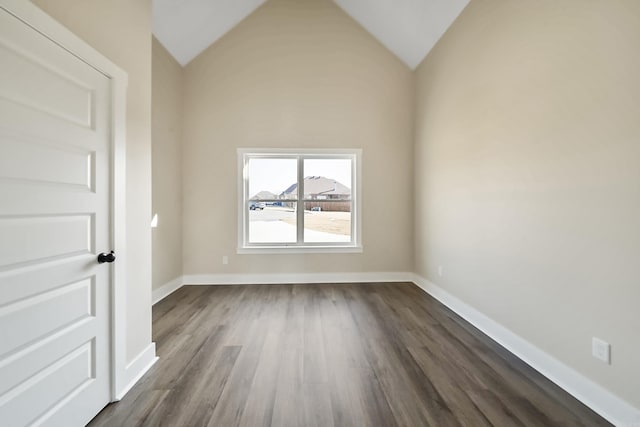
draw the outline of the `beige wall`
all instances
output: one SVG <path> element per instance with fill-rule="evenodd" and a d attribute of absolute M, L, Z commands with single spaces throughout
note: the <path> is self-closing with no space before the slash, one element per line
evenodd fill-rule
<path fill-rule="evenodd" d="M 329 0 L 270 0 L 185 68 L 184 151 L 184 274 L 412 271 L 412 241 L 413 205 L 412 201 L 413 79 L 411 71 Z M 363 254 L 237 255 L 237 147 L 363 148 Z M 229 255 L 229 265 L 222 266 L 222 255 Z"/>
<path fill-rule="evenodd" d="M 159 286 L 181 273 L 180 253 L 186 274 L 401 271 L 415 271 L 639 408 L 640 398 L 634 386 L 640 382 L 637 303 L 640 299 L 638 260 L 640 256 L 640 163 L 640 88 L 637 77 L 640 73 L 640 3 L 630 0 L 512 2 L 501 0 L 473 0 L 417 71 L 415 146 L 413 117 L 414 75 L 329 0 L 271 0 L 182 71 L 160 46 L 154 43 L 154 210 L 160 214 L 160 227 L 154 231 L 154 285 Z M 236 147 L 348 147 L 364 149 L 364 254 L 331 255 L 236 255 Z M 129 73 L 128 112 L 128 282 L 128 358 L 135 356 L 150 342 L 150 140 L 151 48 L 150 1 L 38 0 L 34 1 Z M 590 357 L 590 340 L 595 335 L 612 343 L 612 366 L 607 366 Z M 183 151 L 179 152 L 181 118 L 184 114 Z M 184 219 L 180 211 L 180 187 L 184 196 Z M 231 257 L 228 267 L 220 264 L 222 254 Z M 179 106 L 184 89 L 184 108 Z"/>
<path fill-rule="evenodd" d="M 158 227 L 152 230 L 152 275 L 153 289 L 157 288 L 182 275 L 182 132 L 183 110 L 182 100 L 183 88 L 183 69 L 157 40 L 153 37 L 152 52 L 152 200 L 152 210 L 159 218 Z"/>
<path fill-rule="evenodd" d="M 129 81 L 127 96 L 127 199 L 127 309 L 127 359 L 131 360 L 147 347 L 151 340 L 151 238 L 149 226 L 151 207 L 151 153 L 150 149 L 151 73 L 151 0 L 34 0 L 37 5 L 128 73 Z"/>
<path fill-rule="evenodd" d="M 415 161 L 416 193 L 416 240 L 415 265 L 417 272 L 596 382 L 640 408 L 639 313 L 640 289 L 640 79 L 640 3 L 635 0 L 579 0 L 522 2 L 498 0 L 473 0 L 418 69 Z M 612 366 L 608 366 L 591 357 L 591 336 L 597 336 L 612 344 Z M 443 277 L 437 275 L 438 265 L 443 266 Z"/>

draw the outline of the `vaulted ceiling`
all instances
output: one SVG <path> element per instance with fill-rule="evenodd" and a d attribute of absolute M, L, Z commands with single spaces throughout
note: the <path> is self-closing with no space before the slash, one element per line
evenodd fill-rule
<path fill-rule="evenodd" d="M 415 69 L 468 3 L 470 0 L 334 0 L 336 4 L 411 68 Z M 185 65 L 259 7 L 266 0 L 153 0 L 153 33 L 181 65 Z"/>

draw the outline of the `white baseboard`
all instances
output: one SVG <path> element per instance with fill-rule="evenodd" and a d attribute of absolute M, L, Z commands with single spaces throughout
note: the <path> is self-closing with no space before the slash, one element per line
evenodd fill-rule
<path fill-rule="evenodd" d="M 158 288 L 152 290 L 152 305 L 154 305 L 163 299 L 183 286 L 183 276 L 179 276 Z"/>
<path fill-rule="evenodd" d="M 115 397 L 116 402 L 117 401 L 121 400 L 126 394 L 142 377 L 155 363 L 158 359 L 155 352 L 155 343 L 152 342 L 126 366 L 125 372 L 124 374 L 125 378 L 122 382 L 126 385 L 121 390 L 117 390 Z"/>
<path fill-rule="evenodd" d="M 414 273 L 402 272 L 367 272 L 363 273 L 313 273 L 253 274 L 213 274 L 185 275 L 179 277 L 152 291 L 152 305 L 157 303 L 185 285 L 228 285 L 261 284 L 336 283 L 367 283 L 390 282 L 413 282 Z"/>
<path fill-rule="evenodd" d="M 183 283 L 191 285 L 201 285 L 248 284 L 295 284 L 340 283 L 366 283 L 389 282 L 413 282 L 413 274 L 406 272 L 346 272 L 344 273 L 287 273 L 279 274 L 275 273 L 263 274 L 217 274 L 187 275 L 183 276 Z"/>
<path fill-rule="evenodd" d="M 422 289 L 504 347 L 509 351 L 607 420 L 617 426 L 640 426 L 640 410 L 634 407 L 584 376 L 561 362 L 503 326 L 457 298 L 428 280 L 415 274 L 412 281 Z"/>
<path fill-rule="evenodd" d="M 408 272 L 369 272 L 365 273 L 296 273 L 274 274 L 206 274 L 181 276 L 153 291 L 153 305 L 185 285 L 230 285 L 263 284 L 328 283 L 367 283 L 390 282 L 412 282 L 445 305 L 529 365 L 614 425 L 624 427 L 640 427 L 640 410 L 634 407 L 519 336 L 423 277 Z M 118 395 L 120 399 L 155 362 L 155 344 L 153 343 L 152 355 L 143 356 L 149 348 L 134 360 L 127 368 L 136 364 L 137 368 L 132 367 L 131 371 L 140 371 Z"/>

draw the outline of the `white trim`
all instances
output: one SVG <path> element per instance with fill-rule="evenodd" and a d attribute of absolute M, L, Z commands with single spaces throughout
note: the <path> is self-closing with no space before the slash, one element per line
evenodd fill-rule
<path fill-rule="evenodd" d="M 310 284 L 333 283 L 370 283 L 393 282 L 413 282 L 414 273 L 402 272 L 375 272 L 371 273 L 321 273 L 277 274 L 212 274 L 190 275 L 181 276 L 169 282 L 153 291 L 153 305 L 157 303 L 185 285 L 215 285 L 280 284 Z"/>
<path fill-rule="evenodd" d="M 357 148 L 349 149 L 345 148 L 329 149 L 287 148 L 237 148 L 237 169 L 238 173 L 237 186 L 237 254 L 259 253 L 263 254 L 330 253 L 363 253 L 362 240 L 362 149 Z M 247 169 L 249 157 L 258 158 L 289 158 L 297 161 L 297 177 L 296 181 L 299 186 L 303 183 L 305 174 L 303 164 L 305 158 L 347 159 L 351 161 L 351 242 L 304 243 L 304 229 L 300 226 L 304 221 L 304 211 L 303 207 L 305 202 L 304 195 L 298 191 L 296 199 L 291 199 L 286 201 L 297 203 L 296 242 L 286 243 L 259 244 L 248 242 L 249 226 L 247 204 L 249 196 Z"/>
<path fill-rule="evenodd" d="M 237 254 L 280 254 L 323 253 L 363 253 L 363 246 L 295 246 L 263 246 L 257 247 L 237 248 Z"/>
<path fill-rule="evenodd" d="M 334 155 L 339 158 L 343 156 L 353 155 L 355 151 L 362 151 L 361 149 L 353 148 L 270 148 L 252 147 L 242 148 L 243 147 L 236 149 L 241 153 L 250 154 L 281 155 L 290 155 L 294 157 L 303 154 L 326 156 L 330 157 Z"/>
<path fill-rule="evenodd" d="M 344 283 L 374 283 L 397 282 L 413 282 L 414 274 L 407 272 L 346 272 L 344 273 L 285 273 L 281 274 L 275 273 L 259 274 L 210 274 L 184 275 L 171 281 L 154 291 L 154 296 L 161 297 L 157 301 L 154 297 L 154 304 L 158 302 L 185 285 L 235 285 L 258 284 L 310 284 L 333 283 L 337 284 Z"/>
<path fill-rule="evenodd" d="M 126 106 L 128 78 L 125 74 L 123 82 L 113 77 L 113 105 L 112 109 L 113 133 L 114 138 L 112 156 L 113 166 L 112 185 L 114 189 L 112 203 L 112 247 L 116 254 L 118 260 L 113 264 L 114 270 L 114 285 L 112 289 L 112 350 L 114 370 L 113 374 L 114 390 L 113 399 L 117 398 L 116 392 L 122 385 L 126 367 L 126 341 L 127 321 L 124 308 L 127 304 L 126 296 L 127 282 L 126 219 Z"/>
<path fill-rule="evenodd" d="M 0 0 L 0 6 L 81 60 L 111 79 L 112 85 L 112 172 L 112 210 L 111 214 L 112 246 L 119 260 L 112 266 L 111 307 L 111 370 L 112 374 L 111 385 L 111 399 L 116 399 L 116 391 L 122 388 L 123 378 L 126 378 L 126 319 L 123 313 L 126 306 L 126 211 L 125 203 L 126 191 L 125 161 L 126 157 L 126 94 L 128 77 L 126 73 L 92 47 L 30 2 L 22 0 Z"/>
<path fill-rule="evenodd" d="M 154 305 L 174 292 L 183 286 L 183 276 L 180 276 L 166 283 L 159 288 L 153 289 L 152 294 L 152 305 Z"/>
<path fill-rule="evenodd" d="M 32 3 L 21 0 L 0 0 L 0 6 L 66 50 L 70 53 L 108 77 L 121 80 L 126 84 L 127 80 L 127 74 L 120 68 L 95 49 L 47 14 Z"/>
<path fill-rule="evenodd" d="M 406 272 L 365 272 L 361 273 L 297 273 L 275 274 L 212 274 L 184 275 L 173 280 L 154 291 L 154 304 L 185 285 L 223 285 L 270 284 L 369 283 L 392 282 L 412 282 L 452 310 L 536 370 L 607 420 L 618 426 L 633 426 L 640 425 L 640 411 L 602 387 L 551 356 L 498 323 L 421 276 Z"/>
<path fill-rule="evenodd" d="M 501 345 L 509 351 L 614 425 L 619 426 L 640 426 L 640 410 L 634 407 L 576 371 L 553 357 L 492 319 L 457 298 L 428 280 L 418 275 L 414 275 L 413 281 L 422 289 Z"/>
<path fill-rule="evenodd" d="M 118 401 L 122 399 L 126 394 L 156 362 L 159 358 L 156 356 L 155 349 L 155 343 L 153 341 L 126 366 L 123 381 L 124 386 L 116 392 L 114 400 Z"/>
<path fill-rule="evenodd" d="M 347 272 L 343 273 L 286 273 L 280 274 L 276 273 L 260 274 L 214 274 L 184 275 L 182 282 L 185 285 L 233 285 L 256 284 L 307 284 L 330 283 L 368 283 L 391 282 L 413 282 L 413 274 L 406 272 L 364 272 L 358 273 Z"/>

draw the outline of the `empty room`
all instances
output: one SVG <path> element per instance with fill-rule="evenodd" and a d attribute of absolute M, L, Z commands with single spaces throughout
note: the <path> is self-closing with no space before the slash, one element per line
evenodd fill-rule
<path fill-rule="evenodd" d="M 640 1 L 631 0 L 0 0 L 0 426 L 61 426 L 603 426 L 640 427 Z"/>

